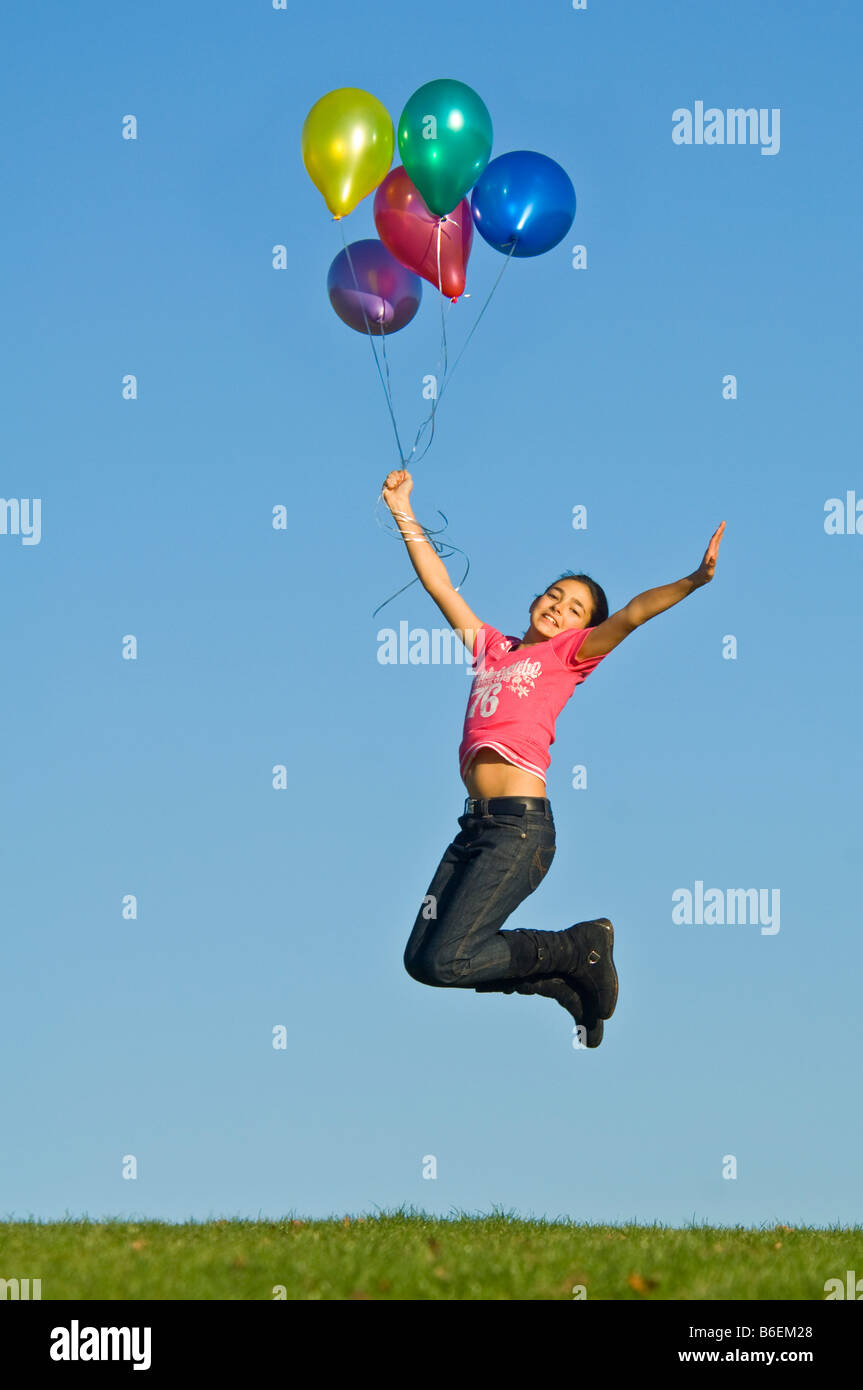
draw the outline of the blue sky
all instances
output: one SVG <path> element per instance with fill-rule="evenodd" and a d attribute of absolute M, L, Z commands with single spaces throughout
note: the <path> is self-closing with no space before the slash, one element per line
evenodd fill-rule
<path fill-rule="evenodd" d="M 4 18 L 13 63 L 2 93 L 5 162 L 2 497 L 42 499 L 41 543 L 1 534 L 4 749 L 0 772 L 4 1085 L 0 1177 L 3 1215 L 314 1216 L 414 1205 L 431 1212 L 506 1210 L 579 1220 L 859 1223 L 860 869 L 860 535 L 825 535 L 824 502 L 863 486 L 859 444 L 860 13 L 839 3 L 615 3 L 409 7 L 388 3 L 274 11 L 268 3 L 74 7 L 52 2 Z M 695 569 L 714 526 L 728 520 L 715 583 L 634 635 L 577 692 L 559 720 L 548 786 L 559 844 L 550 875 L 507 925 L 556 929 L 599 914 L 615 921 L 621 1000 L 598 1051 L 573 1051 L 570 1018 L 551 1001 L 422 988 L 405 973 L 401 956 L 418 906 L 463 808 L 457 756 L 469 680 L 462 667 L 380 665 L 381 627 L 443 625 L 417 585 L 371 616 L 412 574 L 403 547 L 376 525 L 375 497 L 398 456 L 368 346 L 331 312 L 324 281 L 342 238 L 300 162 L 299 132 L 310 105 L 336 86 L 368 88 L 397 116 L 416 87 L 445 75 L 474 86 L 494 119 L 494 153 L 536 148 L 567 168 L 579 198 L 572 234 L 546 257 L 512 262 L 441 404 L 433 447 L 415 470 L 414 507 L 471 556 L 465 596 L 484 621 L 522 633 L 532 597 L 567 567 L 595 574 L 613 605 Z M 696 103 L 781 110 L 781 150 L 674 145 L 671 112 Z M 700 880 L 708 887 L 780 889 L 782 927 L 674 925 L 671 894 Z M 396 411 L 408 439 L 425 414 L 420 381 L 438 361 L 438 311 L 430 285 L 415 321 L 389 343 Z M 455 351 L 501 266 L 498 254 L 476 237 L 464 300 L 448 316 Z M 344 222 L 349 240 L 375 235 L 369 197 Z M 571 268 L 573 244 L 588 247 L 588 269 Z M 138 377 L 138 400 L 121 398 L 124 374 Z M 123 895 L 138 896 L 138 920 L 123 920 Z M 588 507 L 587 531 L 571 529 L 574 505 Z M 272 790 L 274 765 L 288 766 L 288 789 Z M 738 400 L 722 400 L 725 374 L 738 377 Z M 125 635 L 138 638 L 138 660 L 120 658 Z M 138 118 L 138 140 L 120 138 L 127 113 Z M 286 532 L 270 525 L 277 504 L 289 508 Z M 587 789 L 571 788 L 574 765 L 588 767 Z M 288 270 L 271 268 L 276 244 L 287 246 Z"/>

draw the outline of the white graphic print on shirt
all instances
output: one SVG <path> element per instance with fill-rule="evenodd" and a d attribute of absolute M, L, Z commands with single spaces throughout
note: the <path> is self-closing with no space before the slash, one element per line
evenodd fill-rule
<path fill-rule="evenodd" d="M 479 715 L 487 717 L 494 713 L 498 704 L 498 694 L 506 683 L 520 698 L 528 696 L 542 670 L 542 662 L 526 659 L 499 670 L 482 670 L 474 678 L 468 710 L 469 719 L 475 714 L 479 705 Z"/>

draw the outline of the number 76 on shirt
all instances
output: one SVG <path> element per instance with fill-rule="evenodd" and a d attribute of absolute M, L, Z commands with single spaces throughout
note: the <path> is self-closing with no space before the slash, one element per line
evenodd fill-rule
<path fill-rule="evenodd" d="M 478 703 L 481 701 L 479 712 L 481 716 L 488 717 L 494 713 L 498 704 L 497 694 L 502 688 L 502 682 L 498 682 L 486 690 L 480 690 L 471 699 L 468 711 L 468 719 L 476 713 Z"/>

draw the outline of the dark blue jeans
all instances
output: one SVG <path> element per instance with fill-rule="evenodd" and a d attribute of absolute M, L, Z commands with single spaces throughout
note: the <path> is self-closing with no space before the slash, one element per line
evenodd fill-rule
<path fill-rule="evenodd" d="M 513 965 L 506 937 L 499 929 L 516 907 L 540 885 L 555 855 L 555 828 L 550 804 L 546 799 L 543 810 L 526 809 L 522 797 L 494 798 L 495 814 L 488 813 L 486 801 L 480 801 L 480 812 L 459 816 L 460 831 L 445 851 L 419 911 L 404 954 L 405 969 L 417 981 L 432 986 L 474 988 L 479 984 L 520 978 Z"/>

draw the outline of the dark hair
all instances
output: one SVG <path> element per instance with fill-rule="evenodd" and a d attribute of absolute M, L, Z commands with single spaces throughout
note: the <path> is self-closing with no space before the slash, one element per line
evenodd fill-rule
<path fill-rule="evenodd" d="M 550 583 L 544 592 L 563 580 L 568 579 L 576 580 L 584 584 L 590 592 L 593 600 L 593 608 L 590 619 L 590 626 L 596 626 L 607 619 L 609 612 L 608 602 L 604 591 L 598 583 L 589 576 L 582 573 L 566 572 Z"/>

